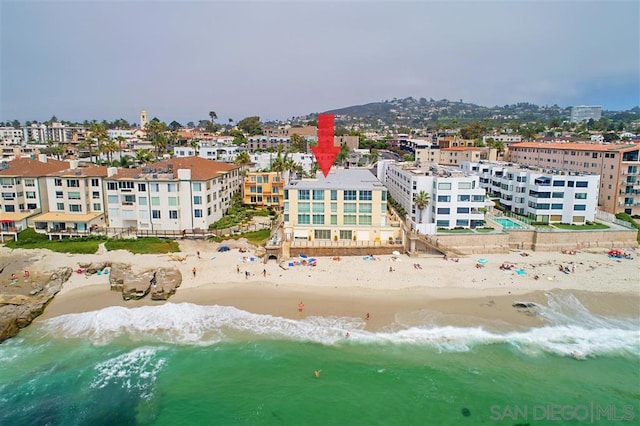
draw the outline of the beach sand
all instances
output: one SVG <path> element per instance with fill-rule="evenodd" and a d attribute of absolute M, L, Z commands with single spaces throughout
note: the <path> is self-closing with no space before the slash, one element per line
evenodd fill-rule
<path fill-rule="evenodd" d="M 176 261 L 169 255 L 134 255 L 125 251 L 104 252 L 93 255 L 70 255 L 41 250 L 11 250 L 0 246 L 5 271 L 0 276 L 2 286 L 14 268 L 29 268 L 32 274 L 41 274 L 61 266 L 78 267 L 78 263 L 105 261 L 131 263 L 135 272 L 162 266 L 176 266 L 183 275 L 183 284 L 167 302 L 149 300 L 123 301 L 120 293 L 109 291 L 108 275 L 73 274 L 37 321 L 68 313 L 85 312 L 111 306 L 135 307 L 168 303 L 186 303 L 233 306 L 250 312 L 292 318 L 311 316 L 362 318 L 369 330 L 382 330 L 427 323 L 437 325 L 480 326 L 499 329 L 542 326 L 542 320 L 526 311 L 516 309 L 511 305 L 518 300 L 546 304 L 548 292 L 574 294 L 592 313 L 640 316 L 640 268 L 636 253 L 629 249 L 635 259 L 610 259 L 603 250 L 583 251 L 574 254 L 528 252 L 528 257 L 516 252 L 461 258 L 456 262 L 438 257 L 378 256 L 372 261 L 359 256 L 343 257 L 338 261 L 328 257 L 317 257 L 316 266 L 298 265 L 284 269 L 272 260 L 265 264 L 260 261 L 248 261 L 254 255 L 250 246 L 241 241 L 229 243 L 233 250 L 220 253 L 215 250 L 221 244 L 187 240 L 180 243 L 184 261 Z M 498 268 L 504 261 L 515 266 L 508 272 Z M 26 257 L 32 260 L 29 265 L 10 261 Z M 487 260 L 483 267 L 477 269 L 478 257 Z M 559 272 L 560 264 L 575 272 Z M 300 300 L 306 305 L 303 312 L 297 311 Z M 241 254 L 237 247 L 247 247 L 249 251 Z M 197 272 L 194 279 L 191 270 L 195 267 Z"/>

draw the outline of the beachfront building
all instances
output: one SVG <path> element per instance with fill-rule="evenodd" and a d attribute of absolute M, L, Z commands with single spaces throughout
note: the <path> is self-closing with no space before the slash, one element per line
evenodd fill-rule
<path fill-rule="evenodd" d="M 68 163 L 66 169 L 50 173 L 45 177 L 47 208 L 40 214 L 33 217 L 30 221 L 37 232 L 51 234 L 58 234 L 59 236 L 85 234 L 98 227 L 105 226 L 105 210 L 103 186 L 103 180 L 107 174 L 107 167 L 93 165 L 81 167 L 77 160 L 73 160 Z"/>
<path fill-rule="evenodd" d="M 281 173 L 277 172 L 248 172 L 244 180 L 244 196 L 243 200 L 244 204 L 253 205 L 259 207 L 270 207 L 277 211 L 281 211 L 284 204 L 284 179 Z"/>
<path fill-rule="evenodd" d="M 380 161 L 378 165 L 378 177 L 388 189 L 391 197 L 400 204 L 407 213 L 407 219 L 413 229 L 422 234 L 435 234 L 438 228 L 474 228 L 484 226 L 485 196 L 485 190 L 480 186 L 479 177 L 465 174 L 460 168 L 444 166 L 436 164 L 417 166 L 412 163 L 399 163 L 391 161 Z M 429 197 L 428 205 L 421 209 L 415 206 L 416 195 L 424 191 Z"/>
<path fill-rule="evenodd" d="M 527 166 L 520 166 L 507 163 L 466 163 L 461 166 L 465 173 L 478 175 L 482 186 L 487 192 L 489 197 L 500 203 L 506 210 L 521 215 L 526 216 L 535 222 L 546 223 L 558 223 L 582 225 L 588 222 L 594 221 L 598 203 L 598 190 L 600 178 L 598 174 L 590 174 L 575 172 L 566 172 L 555 169 L 541 170 L 532 170 Z"/>
<path fill-rule="evenodd" d="M 508 161 L 541 169 L 557 169 L 561 171 L 588 174 L 596 173 L 600 175 L 600 182 L 598 200 L 600 209 L 613 214 L 620 212 L 624 212 L 631 215 L 640 215 L 640 144 L 612 144 L 553 142 L 548 143 L 530 142 L 524 142 L 510 145 L 508 156 Z"/>
<path fill-rule="evenodd" d="M 170 159 L 135 169 L 122 169 L 110 168 L 108 176 L 105 180 L 107 202 L 108 226 L 114 228 L 134 228 L 139 230 L 156 231 L 206 230 L 228 212 L 234 195 L 240 193 L 242 181 L 238 167 L 230 164 L 208 160 L 197 157 L 186 157 Z"/>
<path fill-rule="evenodd" d="M 392 241 L 400 236 L 400 228 L 387 223 L 387 188 L 367 169 L 339 169 L 333 168 L 326 177 L 320 172 L 313 178 L 292 179 L 284 188 L 284 236 L 286 241 L 303 240 L 320 244 L 330 242 L 357 242 L 361 245 Z"/>
<path fill-rule="evenodd" d="M 49 202 L 47 194 L 46 176 L 51 173 L 59 172 L 68 168 L 70 163 L 49 159 L 44 155 L 39 155 L 37 159 L 25 158 L 18 158 L 8 162 L 0 164 L 0 184 L 1 188 L 0 209 L 0 231 L 15 233 L 27 228 L 30 218 L 49 209 Z"/>

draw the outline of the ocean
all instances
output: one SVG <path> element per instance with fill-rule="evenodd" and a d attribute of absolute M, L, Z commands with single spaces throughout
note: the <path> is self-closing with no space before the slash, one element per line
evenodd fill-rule
<path fill-rule="evenodd" d="M 0 344 L 0 425 L 414 425 L 636 424 L 640 423 L 640 319 L 591 314 L 572 294 L 548 295 L 548 306 L 538 308 L 547 325 L 530 329 L 497 329 L 457 327 L 433 322 L 434 315 L 424 315 L 424 324 L 396 324 L 378 332 L 367 331 L 361 318 L 313 317 L 297 320 L 254 314 L 231 307 L 171 303 L 135 308 L 112 307 L 92 312 L 60 316 L 32 324 L 17 337 Z"/>

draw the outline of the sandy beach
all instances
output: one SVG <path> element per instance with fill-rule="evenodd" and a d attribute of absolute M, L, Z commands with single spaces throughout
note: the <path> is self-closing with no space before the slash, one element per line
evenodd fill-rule
<path fill-rule="evenodd" d="M 161 266 L 176 266 L 184 276 L 181 287 L 167 302 L 150 300 L 124 301 L 119 293 L 110 291 L 108 275 L 73 274 L 37 321 L 69 313 L 92 311 L 110 306 L 134 307 L 170 303 L 186 303 L 233 306 L 250 312 L 292 318 L 311 316 L 363 318 L 367 329 L 377 330 L 428 321 L 440 325 L 481 326 L 492 328 L 541 326 L 543 320 L 511 306 L 516 300 L 546 304 L 546 293 L 571 292 L 591 311 L 602 314 L 640 315 L 640 264 L 634 251 L 629 250 L 634 259 L 610 259 L 603 250 L 583 251 L 573 254 L 528 252 L 526 257 L 520 252 L 453 259 L 382 255 L 371 261 L 359 256 L 336 259 L 321 257 L 316 259 L 316 266 L 279 264 L 272 260 L 265 264 L 259 259 L 255 260 L 251 246 L 241 242 L 231 242 L 229 252 L 216 252 L 220 244 L 190 240 L 180 242 L 182 261 L 171 255 L 134 255 L 125 251 L 103 252 L 93 255 L 70 255 L 41 250 L 11 250 L 0 246 L 0 255 L 6 268 L 0 277 L 3 286 L 9 274 L 28 268 L 33 277 L 64 265 L 76 269 L 79 263 L 105 261 L 130 263 L 135 273 Z M 300 313 L 297 304 L 304 301 L 304 310 Z M 499 269 L 502 264 L 510 266 L 509 270 Z M 238 247 L 248 248 L 247 252 L 239 252 Z M 561 265 L 567 272 L 559 271 Z"/>

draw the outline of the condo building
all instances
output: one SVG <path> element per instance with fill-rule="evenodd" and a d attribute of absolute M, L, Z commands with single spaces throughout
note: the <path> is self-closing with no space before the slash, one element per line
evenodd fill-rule
<path fill-rule="evenodd" d="M 387 222 L 387 189 L 368 169 L 333 169 L 326 177 L 320 172 L 313 178 L 292 179 L 284 188 L 284 233 L 286 241 L 303 240 L 314 242 L 324 242 L 354 241 L 366 243 L 386 242 L 399 238 L 400 230 Z"/>
<path fill-rule="evenodd" d="M 541 169 L 557 169 L 561 171 L 600 175 L 598 203 L 600 209 L 613 214 L 620 212 L 624 212 L 631 215 L 640 215 L 640 144 L 557 143 L 525 142 L 509 145 L 508 161 Z"/>
<path fill-rule="evenodd" d="M 415 230 L 424 234 L 435 234 L 438 228 L 474 228 L 484 226 L 485 190 L 480 185 L 478 176 L 466 175 L 460 168 L 435 165 L 437 164 L 418 166 L 407 163 L 398 163 L 391 161 L 380 161 L 378 165 L 378 177 L 388 189 L 390 196 L 401 205 L 408 215 L 407 219 Z M 429 195 L 428 205 L 423 209 L 419 209 L 415 203 L 416 195 L 423 191 Z"/>
<path fill-rule="evenodd" d="M 479 175 L 482 187 L 486 189 L 489 197 L 497 201 L 508 211 L 526 216 L 535 222 L 546 223 L 558 223 L 582 225 L 595 219 L 598 201 L 598 191 L 600 176 L 592 173 L 566 172 L 555 169 L 541 169 L 504 163 L 464 163 L 461 168 L 467 173 Z"/>

